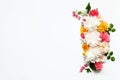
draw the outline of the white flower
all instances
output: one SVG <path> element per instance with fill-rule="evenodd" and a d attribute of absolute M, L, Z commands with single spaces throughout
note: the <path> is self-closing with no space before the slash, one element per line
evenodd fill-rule
<path fill-rule="evenodd" d="M 100 53 L 100 51 L 99 47 L 95 47 L 93 48 L 89 47 L 91 48 L 86 52 L 86 54 L 84 58 L 86 62 L 90 62 L 89 61 L 93 63 L 97 60 L 96 59 L 100 57 L 101 56 L 103 55 Z"/>
<path fill-rule="evenodd" d="M 86 21 L 84 22 L 84 26 L 90 31 L 96 30 L 98 25 L 100 25 L 100 21 L 99 18 L 95 17 L 85 17 Z"/>
<path fill-rule="evenodd" d="M 93 47 L 97 46 L 100 42 L 101 40 L 99 36 L 100 36 L 100 33 L 96 30 L 92 31 L 94 32 L 89 32 L 85 34 L 85 39 L 88 45 L 91 45 L 89 46 Z"/>
<path fill-rule="evenodd" d="M 96 62 L 103 62 L 107 61 L 107 57 L 104 55 L 100 56 L 100 57 L 96 59 Z"/>
<path fill-rule="evenodd" d="M 100 50 L 102 54 L 104 54 L 108 52 L 110 48 L 110 47 L 109 43 L 105 42 L 101 42 L 99 45 Z"/>

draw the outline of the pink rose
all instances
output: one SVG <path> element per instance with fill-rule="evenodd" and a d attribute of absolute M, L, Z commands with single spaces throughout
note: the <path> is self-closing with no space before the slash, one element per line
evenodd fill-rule
<path fill-rule="evenodd" d="M 95 62 L 96 71 L 97 70 L 101 70 L 103 67 L 103 63 L 101 62 Z"/>
<path fill-rule="evenodd" d="M 90 11 L 89 16 L 93 16 L 92 17 L 100 15 L 99 14 L 98 9 L 94 9 Z"/>
<path fill-rule="evenodd" d="M 102 42 L 109 42 L 110 41 L 110 37 L 108 33 L 106 32 L 102 32 L 101 34 L 100 32 L 100 37 Z"/>

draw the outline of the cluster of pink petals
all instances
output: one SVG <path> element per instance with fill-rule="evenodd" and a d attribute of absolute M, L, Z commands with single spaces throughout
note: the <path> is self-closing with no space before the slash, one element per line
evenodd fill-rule
<path fill-rule="evenodd" d="M 76 19 L 80 20 L 80 17 L 77 13 L 77 11 L 73 11 L 72 13 L 73 17 L 78 18 Z"/>
<path fill-rule="evenodd" d="M 103 67 L 103 63 L 101 62 L 95 62 L 95 66 L 96 70 L 101 70 Z"/>
<path fill-rule="evenodd" d="M 81 67 L 80 72 L 82 72 L 88 65 L 89 64 L 85 64 Z"/>
<path fill-rule="evenodd" d="M 100 15 L 99 14 L 98 9 L 94 9 L 90 11 L 89 16 L 93 16 L 92 17 Z"/>
<path fill-rule="evenodd" d="M 100 37 L 102 42 L 110 42 L 110 37 L 108 33 L 106 32 L 102 32 L 101 34 L 100 32 Z"/>

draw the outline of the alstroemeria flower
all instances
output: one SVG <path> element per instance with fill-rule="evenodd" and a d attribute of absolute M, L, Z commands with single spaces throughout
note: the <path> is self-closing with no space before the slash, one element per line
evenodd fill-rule
<path fill-rule="evenodd" d="M 103 67 L 103 63 L 101 62 L 95 62 L 96 71 L 97 70 L 101 70 Z"/>
<path fill-rule="evenodd" d="M 106 32 L 102 32 L 101 34 L 100 32 L 100 37 L 102 42 L 109 42 L 110 41 L 110 37 L 108 33 Z"/>

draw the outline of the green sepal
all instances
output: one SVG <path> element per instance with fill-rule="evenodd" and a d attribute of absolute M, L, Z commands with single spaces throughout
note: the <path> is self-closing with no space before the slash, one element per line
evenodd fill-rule
<path fill-rule="evenodd" d="M 89 65 L 92 70 L 96 71 L 96 67 L 95 67 L 94 63 L 90 63 Z"/>
<path fill-rule="evenodd" d="M 86 7 L 87 13 L 89 13 L 91 9 L 90 2 L 89 2 Z"/>
<path fill-rule="evenodd" d="M 88 68 L 85 69 L 87 73 L 90 73 L 92 71 Z"/>

